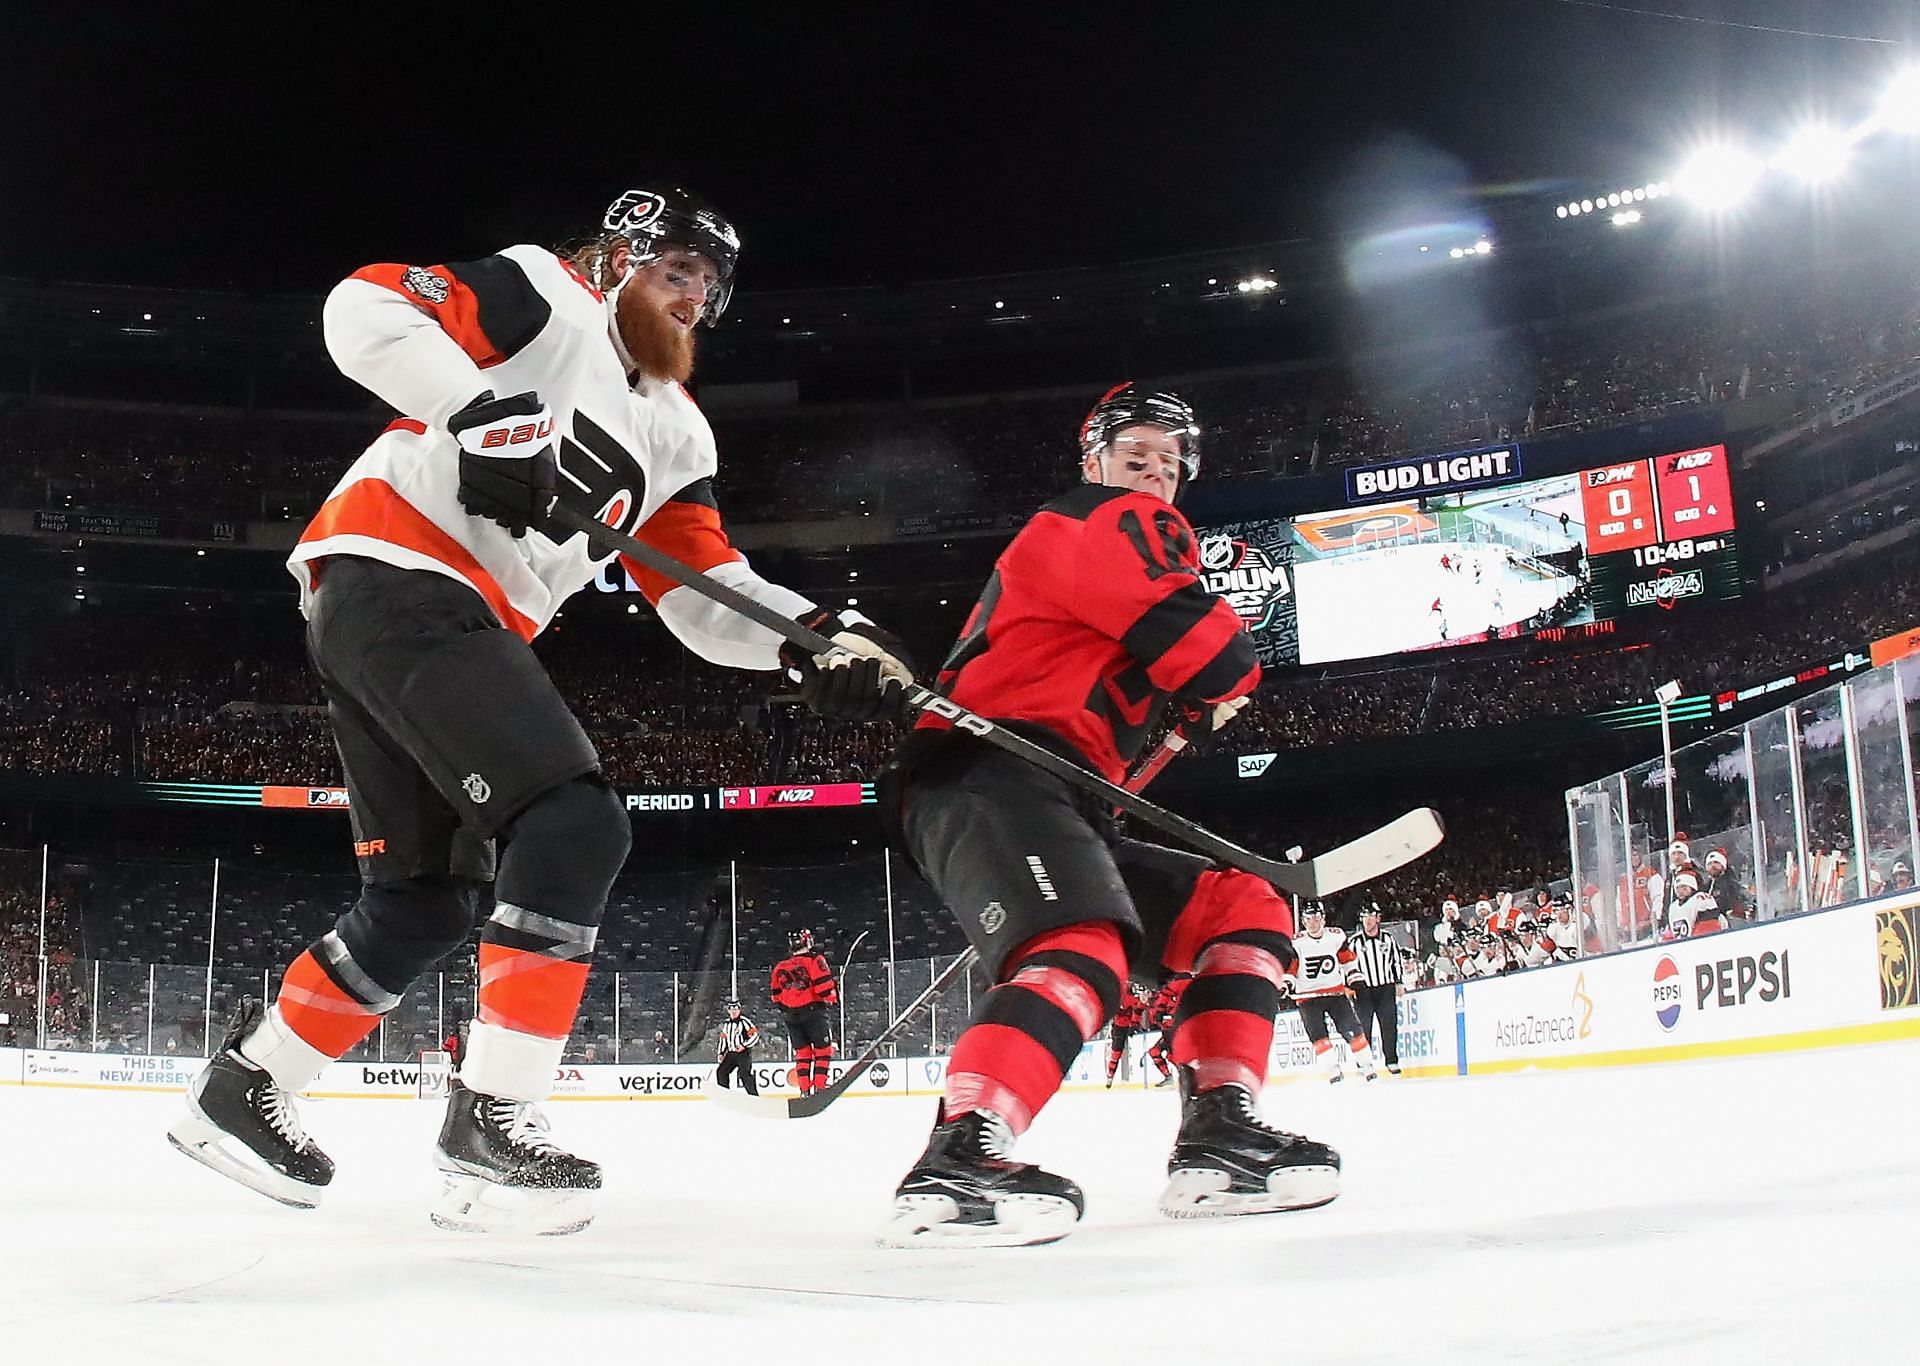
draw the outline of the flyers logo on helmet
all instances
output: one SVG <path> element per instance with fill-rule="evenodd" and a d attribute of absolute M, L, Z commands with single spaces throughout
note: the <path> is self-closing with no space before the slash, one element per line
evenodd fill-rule
<path fill-rule="evenodd" d="M 665 208 L 665 200 L 656 193 L 643 190 L 632 190 L 624 193 L 610 206 L 604 220 L 604 227 L 610 232 L 632 234 L 643 230 L 660 217 Z"/>

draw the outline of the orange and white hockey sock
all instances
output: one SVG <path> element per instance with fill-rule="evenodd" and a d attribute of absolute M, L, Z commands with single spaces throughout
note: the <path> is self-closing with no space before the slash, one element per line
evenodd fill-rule
<path fill-rule="evenodd" d="M 474 1092 L 526 1101 L 542 1101 L 548 1096 L 584 991 L 598 928 L 558 919 L 500 901 L 486 925 L 479 950 L 480 981 L 476 1013 L 460 1078 Z"/>
<path fill-rule="evenodd" d="M 398 1003 L 399 996 L 380 987 L 359 967 L 337 932 L 331 931 L 297 957 L 286 972 L 277 999 L 254 1030 L 238 1045 L 242 1056 L 267 1070 L 281 1088 L 295 1092 L 311 1084 L 325 1064 L 344 1055 L 378 1027 L 381 1015 Z"/>

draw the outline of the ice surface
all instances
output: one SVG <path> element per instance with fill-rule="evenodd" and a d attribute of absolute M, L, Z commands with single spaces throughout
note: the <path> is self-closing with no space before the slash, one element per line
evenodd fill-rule
<path fill-rule="evenodd" d="M 923 1143 L 931 1101 L 853 1098 L 813 1121 L 767 1126 L 694 1102 L 554 1104 L 555 1135 L 607 1164 L 602 1216 L 587 1233 L 557 1240 L 440 1234 L 425 1218 L 438 1105 L 414 1101 L 308 1101 L 307 1125 L 338 1161 L 341 1174 L 320 1211 L 286 1211 L 171 1152 L 161 1133 L 179 1102 L 174 1096 L 0 1088 L 0 1338 L 6 1361 L 167 1363 L 677 1361 L 682 1350 L 716 1362 L 1174 1362 L 1915 1360 L 1912 1287 L 1920 1262 L 1920 1169 L 1915 1143 L 1920 1042 L 1623 1070 L 1270 1088 L 1264 1106 L 1272 1120 L 1333 1142 L 1346 1156 L 1346 1195 L 1322 1210 L 1233 1221 L 1170 1223 L 1153 1212 L 1177 1108 L 1170 1092 L 1068 1093 L 1046 1111 L 1019 1151 L 1080 1180 L 1089 1196 L 1088 1222 L 1053 1247 L 971 1252 L 889 1252 L 870 1245 L 893 1185 Z"/>

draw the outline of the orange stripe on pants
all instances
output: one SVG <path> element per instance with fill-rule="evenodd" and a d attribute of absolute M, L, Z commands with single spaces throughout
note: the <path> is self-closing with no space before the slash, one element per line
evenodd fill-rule
<path fill-rule="evenodd" d="M 317 1050 L 338 1059 L 378 1027 L 379 1015 L 345 993 L 325 972 L 310 950 L 303 952 L 287 970 L 276 1002 L 290 1030 Z"/>
<path fill-rule="evenodd" d="M 549 1039 L 564 1039 L 570 1034 L 588 976 L 588 963 L 555 959 L 539 953 L 483 942 L 479 948 L 480 983 L 477 1015 L 482 1022 Z"/>

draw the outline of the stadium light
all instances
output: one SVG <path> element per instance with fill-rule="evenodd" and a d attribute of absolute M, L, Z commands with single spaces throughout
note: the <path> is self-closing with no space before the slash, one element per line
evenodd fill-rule
<path fill-rule="evenodd" d="M 1639 210 L 1627 209 L 1612 214 L 1611 223 L 1616 227 L 1625 227 L 1637 224 L 1642 221 L 1642 215 Z"/>
<path fill-rule="evenodd" d="M 1492 253 L 1493 246 L 1489 239 L 1482 238 L 1477 241 L 1473 249 L 1474 252 L 1480 255 L 1487 255 Z"/>
<path fill-rule="evenodd" d="M 1774 158 L 1772 165 L 1810 183 L 1817 184 L 1832 180 L 1843 171 L 1852 151 L 1853 138 L 1841 130 L 1830 125 L 1819 124 L 1808 126 L 1794 135 Z"/>
<path fill-rule="evenodd" d="M 1880 105 L 1879 116 L 1884 126 L 1894 131 L 1906 134 L 1920 133 L 1920 67 L 1913 67 L 1898 75 L 1885 91 Z"/>
<path fill-rule="evenodd" d="M 1764 171 L 1765 163 L 1742 149 L 1727 145 L 1710 145 L 1695 152 L 1687 160 L 1676 177 L 1674 185 L 1681 193 L 1709 211 L 1724 211 L 1737 206 L 1754 188 Z"/>

